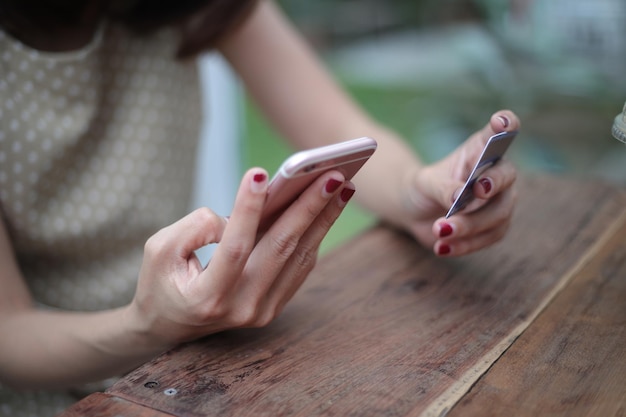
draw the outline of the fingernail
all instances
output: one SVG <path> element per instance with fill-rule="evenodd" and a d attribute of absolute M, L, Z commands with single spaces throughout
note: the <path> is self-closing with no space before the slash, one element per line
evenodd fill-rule
<path fill-rule="evenodd" d="M 497 117 L 502 123 L 504 128 L 507 128 L 510 124 L 510 120 L 505 116 L 501 115 Z"/>
<path fill-rule="evenodd" d="M 345 187 L 340 193 L 340 200 L 343 204 L 341 205 L 343 205 L 347 204 L 350 199 L 351 199 L 355 192 L 355 189 Z"/>
<path fill-rule="evenodd" d="M 451 225 L 448 223 L 441 223 L 440 226 L 439 236 L 441 237 L 445 237 L 449 236 L 453 233 L 453 229 Z"/>
<path fill-rule="evenodd" d="M 330 179 L 329 179 L 325 186 L 325 189 L 326 193 L 331 194 L 335 192 L 339 187 L 342 183 L 341 181 L 332 178 Z"/>
<path fill-rule="evenodd" d="M 253 175 L 253 176 L 251 184 L 251 190 L 254 192 L 263 192 L 266 188 L 266 186 L 267 174 L 263 173 L 257 173 Z"/>
<path fill-rule="evenodd" d="M 438 255 L 446 255 L 450 253 L 451 251 L 451 250 L 450 246 L 446 244 L 443 244 L 439 246 L 438 251 Z"/>
<path fill-rule="evenodd" d="M 485 193 L 486 194 L 488 194 L 492 189 L 492 184 L 490 179 L 486 178 L 483 178 L 479 180 L 479 184 L 482 186 Z"/>

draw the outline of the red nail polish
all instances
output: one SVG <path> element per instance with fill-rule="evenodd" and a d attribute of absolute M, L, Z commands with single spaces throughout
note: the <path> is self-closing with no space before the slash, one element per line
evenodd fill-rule
<path fill-rule="evenodd" d="M 351 199 L 355 192 L 355 189 L 347 188 L 345 188 L 341 191 L 340 196 L 341 200 L 345 203 L 346 203 Z"/>
<path fill-rule="evenodd" d="M 450 246 L 446 244 L 443 244 L 439 246 L 438 250 L 438 254 L 441 255 L 446 255 L 450 253 L 451 251 L 451 250 Z"/>
<path fill-rule="evenodd" d="M 261 183 L 261 182 L 265 181 L 266 177 L 267 176 L 263 173 L 258 173 L 253 176 L 253 180 L 257 183 Z"/>
<path fill-rule="evenodd" d="M 334 179 L 329 179 L 325 186 L 325 191 L 330 194 L 335 192 L 342 183 L 341 181 Z"/>
<path fill-rule="evenodd" d="M 453 233 L 453 229 L 451 225 L 447 223 L 443 223 L 440 225 L 440 229 L 439 236 L 441 237 L 445 237 L 450 235 Z"/>
<path fill-rule="evenodd" d="M 486 194 L 487 194 L 491 191 L 492 187 L 492 185 L 491 181 L 487 178 L 483 178 L 479 180 L 480 185 L 482 186 L 485 193 Z"/>

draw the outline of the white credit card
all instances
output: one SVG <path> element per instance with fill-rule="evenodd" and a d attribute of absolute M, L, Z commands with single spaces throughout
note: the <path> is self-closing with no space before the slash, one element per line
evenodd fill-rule
<path fill-rule="evenodd" d="M 481 174 L 500 160 L 517 134 L 517 130 L 510 132 L 501 132 L 490 137 L 485 146 L 478 161 L 477 162 L 459 194 L 450 208 L 445 217 L 448 218 L 464 208 L 474 199 L 473 186 Z"/>

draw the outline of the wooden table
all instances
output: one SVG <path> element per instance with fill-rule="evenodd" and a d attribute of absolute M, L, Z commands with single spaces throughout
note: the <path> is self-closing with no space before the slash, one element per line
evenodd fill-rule
<path fill-rule="evenodd" d="M 281 316 L 267 328 L 224 332 L 177 348 L 129 373 L 106 392 L 91 395 L 64 412 L 62 417 L 95 416 L 155 417 L 176 416 L 517 416 L 626 416 L 626 193 L 603 183 L 579 183 L 560 178 L 534 177 L 520 179 L 520 199 L 513 225 L 505 241 L 487 250 L 459 259 L 437 259 L 406 236 L 383 226 L 374 228 L 325 256 Z"/>

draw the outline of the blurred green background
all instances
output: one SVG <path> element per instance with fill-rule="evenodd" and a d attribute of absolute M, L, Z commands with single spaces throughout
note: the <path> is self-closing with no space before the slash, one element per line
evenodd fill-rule
<path fill-rule="evenodd" d="M 521 171 L 550 173 L 604 180 L 626 186 L 626 147 L 610 136 L 611 123 L 626 101 L 626 2 L 622 0 L 391 0 L 281 0 L 280 4 L 349 93 L 375 118 L 400 133 L 426 161 L 436 160 L 451 151 L 471 133 L 481 127 L 495 110 L 506 107 L 514 110 L 523 121 L 522 132 L 508 154 Z M 246 98 L 243 167 L 258 165 L 274 171 L 290 151 Z M 351 204 L 325 240 L 322 250 L 328 250 L 373 223 L 374 219 Z"/>

